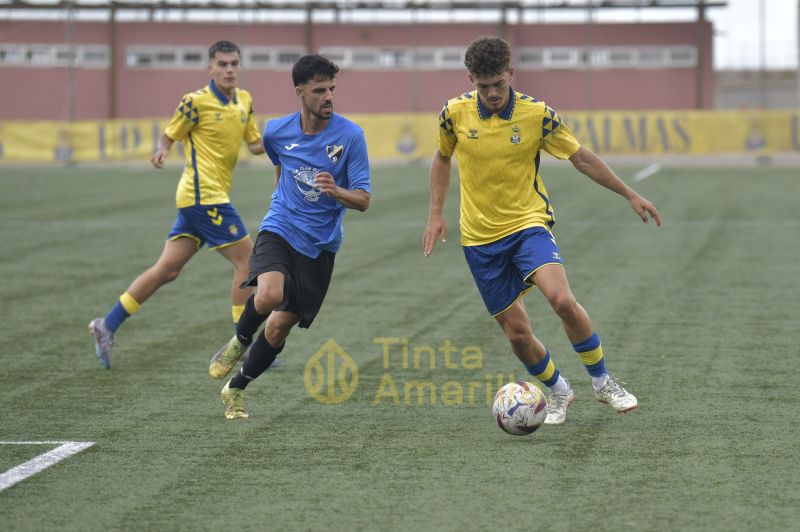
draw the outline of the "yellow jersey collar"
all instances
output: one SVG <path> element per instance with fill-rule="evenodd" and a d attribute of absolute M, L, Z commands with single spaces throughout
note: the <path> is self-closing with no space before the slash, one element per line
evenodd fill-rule
<path fill-rule="evenodd" d="M 510 96 L 509 101 L 504 109 L 496 114 L 501 118 L 507 120 L 511 120 L 515 106 L 516 96 L 515 91 L 510 87 Z M 482 102 L 479 95 L 476 94 L 478 114 L 481 120 L 485 120 L 491 117 L 493 113 L 486 108 Z"/>
<path fill-rule="evenodd" d="M 211 91 L 217 98 L 223 106 L 229 104 L 230 100 L 225 94 L 221 92 L 215 84 L 213 80 L 208 85 Z M 236 96 L 234 91 L 233 103 L 238 103 Z"/>

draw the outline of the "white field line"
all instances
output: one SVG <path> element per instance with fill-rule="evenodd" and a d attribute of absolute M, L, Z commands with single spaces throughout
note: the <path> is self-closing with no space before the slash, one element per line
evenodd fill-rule
<path fill-rule="evenodd" d="M 634 181 L 641 181 L 655 174 L 661 170 L 661 165 L 658 163 L 654 163 L 639 171 L 634 174 Z"/>
<path fill-rule="evenodd" d="M 0 441 L 0 445 L 59 445 L 58 447 L 40 455 L 24 463 L 10 469 L 0 475 L 0 492 L 29 477 L 55 464 L 92 446 L 96 442 L 48 441 Z"/>

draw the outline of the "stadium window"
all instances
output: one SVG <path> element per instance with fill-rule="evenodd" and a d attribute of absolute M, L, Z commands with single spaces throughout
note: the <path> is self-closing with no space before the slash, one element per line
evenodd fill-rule
<path fill-rule="evenodd" d="M 9 65 L 16 65 L 24 63 L 24 52 L 22 48 L 5 46 L 7 47 L 0 49 L 0 64 Z"/>
<path fill-rule="evenodd" d="M 665 49 L 661 47 L 643 47 L 638 49 L 638 66 L 641 68 L 657 68 L 665 66 Z"/>
<path fill-rule="evenodd" d="M 522 48 L 518 51 L 517 58 L 517 64 L 520 68 L 527 69 L 542 69 L 544 66 L 544 50 L 537 48 Z"/>
<path fill-rule="evenodd" d="M 378 52 L 378 66 L 382 68 L 401 68 L 406 66 L 408 61 L 408 55 L 406 50 L 393 49 L 393 50 L 383 49 Z"/>
<path fill-rule="evenodd" d="M 633 68 L 636 64 L 636 56 L 633 48 L 619 47 L 614 47 L 606 49 L 605 60 L 605 66 L 608 68 Z"/>
<path fill-rule="evenodd" d="M 378 54 L 376 50 L 363 48 L 354 49 L 352 53 L 352 66 L 355 68 L 375 68 L 378 64 Z"/>
<path fill-rule="evenodd" d="M 432 49 L 415 49 L 411 51 L 411 64 L 415 67 L 422 68 L 435 67 L 435 51 Z"/>
<path fill-rule="evenodd" d="M 33 47 L 29 47 L 26 51 L 25 58 L 27 64 L 40 66 L 51 66 L 53 63 L 53 48 L 48 46 L 37 46 Z"/>
<path fill-rule="evenodd" d="M 107 67 L 109 64 L 109 49 L 105 46 L 90 46 L 88 47 L 82 47 L 79 51 L 79 65 L 85 67 Z"/>
<path fill-rule="evenodd" d="M 58 47 L 55 52 L 55 64 L 59 66 L 69 65 L 71 63 L 75 64 L 78 60 L 78 50 L 72 50 L 68 48 L 64 47 Z"/>
<path fill-rule="evenodd" d="M 547 68 L 556 69 L 571 69 L 579 67 L 580 63 L 579 50 L 572 48 L 551 48 L 546 50 L 544 63 Z"/>
<path fill-rule="evenodd" d="M 193 49 L 191 50 L 184 50 L 182 53 L 182 62 L 183 66 L 191 67 L 195 67 L 203 64 L 204 58 L 204 54 L 202 51 Z"/>
<path fill-rule="evenodd" d="M 672 47 L 667 49 L 668 65 L 669 67 L 678 68 L 687 68 L 696 66 L 697 62 L 697 52 L 696 48 L 688 46 L 683 46 L 679 47 Z"/>
<path fill-rule="evenodd" d="M 286 50 L 277 52 L 277 66 L 291 66 L 304 54 L 299 51 L 293 51 Z"/>
<path fill-rule="evenodd" d="M 463 64 L 464 50 L 457 48 L 446 48 L 438 50 L 439 54 L 437 64 L 438 67 L 450 69 L 463 68 Z"/>
<path fill-rule="evenodd" d="M 147 51 L 139 50 L 128 50 L 126 54 L 126 65 L 131 68 L 149 68 L 152 63 L 152 53 Z"/>
<path fill-rule="evenodd" d="M 177 54 L 173 51 L 159 51 L 155 53 L 154 64 L 158 66 L 168 67 L 172 67 L 176 66 L 177 60 Z"/>
<path fill-rule="evenodd" d="M 247 51 L 247 55 L 245 56 L 246 68 L 268 68 L 272 65 L 273 57 L 272 52 L 268 49 L 260 49 L 252 49 Z"/>

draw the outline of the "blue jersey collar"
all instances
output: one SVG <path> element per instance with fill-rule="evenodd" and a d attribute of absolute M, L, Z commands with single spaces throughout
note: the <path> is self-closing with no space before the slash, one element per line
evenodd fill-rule
<path fill-rule="evenodd" d="M 499 117 L 505 120 L 511 120 L 515 106 L 516 96 L 513 88 L 509 88 L 510 96 L 509 101 L 506 106 L 501 112 L 497 113 Z M 477 95 L 477 108 L 480 119 L 484 120 L 490 118 L 493 113 L 486 108 L 482 102 L 479 95 Z"/>
<path fill-rule="evenodd" d="M 214 95 L 215 95 L 222 105 L 227 105 L 230 101 L 228 97 L 218 89 L 213 80 L 212 79 L 208 86 Z M 234 92 L 233 102 L 238 103 L 237 99 Z"/>

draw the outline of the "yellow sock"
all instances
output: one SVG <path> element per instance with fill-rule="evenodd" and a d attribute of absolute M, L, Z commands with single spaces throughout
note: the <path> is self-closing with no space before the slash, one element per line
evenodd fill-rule
<path fill-rule="evenodd" d="M 140 305 L 127 291 L 120 296 L 119 300 L 121 304 L 128 313 L 130 315 L 134 315 L 139 309 Z"/>

